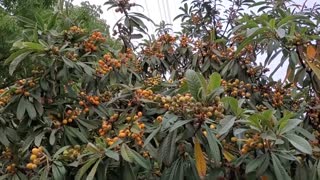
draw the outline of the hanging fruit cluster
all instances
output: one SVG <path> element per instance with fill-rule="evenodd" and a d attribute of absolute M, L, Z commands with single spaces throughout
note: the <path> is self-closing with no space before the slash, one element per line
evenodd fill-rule
<path fill-rule="evenodd" d="M 176 37 L 174 37 L 168 34 L 163 34 L 154 42 L 149 46 L 147 46 L 143 49 L 142 53 L 146 56 L 149 57 L 154 56 L 160 59 L 163 59 L 164 57 L 164 53 L 166 53 L 173 54 L 174 50 L 174 44 L 176 41 Z"/>
<path fill-rule="evenodd" d="M 107 40 L 106 39 L 102 34 L 101 32 L 97 32 L 97 31 L 92 33 L 88 40 L 84 41 L 84 48 L 86 52 L 93 52 L 97 51 L 97 50 L 99 43 L 103 43 Z"/>
<path fill-rule="evenodd" d="M 224 88 L 224 92 L 233 97 L 246 98 L 250 98 L 251 96 L 252 89 L 252 85 L 250 83 L 246 83 L 243 81 L 238 80 L 240 79 L 233 79 L 235 80 L 230 80 L 227 82 L 226 80 L 222 80 L 221 83 L 221 84 Z"/>
<path fill-rule="evenodd" d="M 84 29 L 81 28 L 77 26 L 73 26 L 71 27 L 70 27 L 68 32 L 74 34 L 80 34 L 85 32 Z"/>
<path fill-rule="evenodd" d="M 38 166 L 42 164 L 46 161 L 47 157 L 43 151 L 43 147 L 38 147 L 40 148 L 33 148 L 31 152 L 30 159 L 29 157 L 30 161 L 26 166 L 26 168 L 29 169 L 33 170 L 37 168 Z"/>
<path fill-rule="evenodd" d="M 192 40 L 185 35 L 183 35 L 180 40 L 180 46 L 184 48 L 188 46 L 191 41 L 192 43 Z"/>
<path fill-rule="evenodd" d="M 124 128 L 119 130 L 113 129 L 113 123 L 115 123 L 119 118 L 119 114 L 117 113 L 113 114 L 109 119 L 110 120 L 103 120 L 102 123 L 101 127 L 98 131 L 100 136 L 104 137 L 106 143 L 110 146 L 114 143 L 120 139 L 124 139 L 128 140 L 133 139 L 137 145 L 143 145 L 143 141 L 142 138 L 144 134 L 144 133 L 145 124 L 139 120 L 143 116 L 142 112 L 138 112 L 135 114 L 127 115 L 125 118 L 126 122 L 124 124 Z"/>
<path fill-rule="evenodd" d="M 259 133 L 254 133 L 250 134 L 246 134 L 246 138 L 244 139 L 238 139 L 237 137 L 233 137 L 231 138 L 231 142 L 237 143 L 236 142 L 242 143 L 242 148 L 240 150 L 240 154 L 246 154 L 250 152 L 251 151 L 259 150 L 265 147 L 266 144 L 267 146 L 267 142 L 264 142 Z M 238 144 L 234 144 L 235 146 Z"/>
<path fill-rule="evenodd" d="M 156 86 L 160 84 L 162 80 L 161 75 L 157 75 L 152 77 L 146 78 L 146 80 L 144 82 L 145 86 L 150 87 Z"/>
<path fill-rule="evenodd" d="M 63 160 L 72 162 L 73 161 L 81 154 L 81 149 L 80 145 L 76 145 L 74 146 L 73 146 L 63 151 L 63 156 L 61 157 Z"/>
<path fill-rule="evenodd" d="M 4 89 L 0 89 L 0 107 L 4 107 L 10 100 L 12 96 L 11 95 L 8 91 L 9 90 Z"/>
<path fill-rule="evenodd" d="M 98 67 L 96 69 L 97 74 L 100 75 L 104 75 L 111 71 L 115 69 L 119 69 L 121 66 L 121 60 L 120 60 L 113 58 L 112 57 L 110 53 L 108 53 L 104 55 L 103 58 L 98 61 Z"/>
<path fill-rule="evenodd" d="M 62 120 L 62 124 L 65 125 L 72 123 L 75 119 L 76 120 L 81 113 L 82 111 L 79 109 L 77 108 L 73 110 L 71 109 L 67 110 L 64 116 L 64 119 Z"/>

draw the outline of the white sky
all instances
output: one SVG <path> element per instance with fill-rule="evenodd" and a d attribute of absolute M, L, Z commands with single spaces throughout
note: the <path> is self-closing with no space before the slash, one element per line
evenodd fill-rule
<path fill-rule="evenodd" d="M 178 8 L 183 5 L 181 4 L 181 0 L 133 0 L 129 1 L 139 4 L 145 8 L 137 7 L 132 8 L 133 11 L 141 13 L 147 16 L 153 20 L 157 24 L 159 24 L 161 20 L 164 20 L 165 22 L 173 25 L 172 28 L 174 32 L 180 30 L 180 19 L 173 22 L 173 18 L 182 13 L 182 11 Z M 108 6 L 102 6 L 107 0 L 74 0 L 72 4 L 79 5 L 83 1 L 88 1 L 92 4 L 101 5 L 103 12 L 102 18 L 106 20 L 108 25 L 110 25 L 110 31 L 112 34 L 112 29 L 117 20 L 122 17 L 122 14 L 114 12 L 114 9 L 107 11 Z M 273 77 L 275 79 L 283 79 L 286 73 L 288 63 L 284 63 L 283 67 L 276 72 Z M 318 0 L 292 0 L 298 4 L 302 4 L 306 1 L 306 7 L 311 7 Z M 272 70 L 270 72 L 277 66 L 279 62 L 281 57 L 278 58 L 280 59 L 276 59 L 270 64 L 269 68 Z M 155 27 L 150 23 L 146 23 L 149 30 L 149 33 L 154 34 Z M 264 62 L 265 57 L 261 56 L 257 58 L 259 62 Z M 231 2 L 223 0 L 228 4 Z"/>

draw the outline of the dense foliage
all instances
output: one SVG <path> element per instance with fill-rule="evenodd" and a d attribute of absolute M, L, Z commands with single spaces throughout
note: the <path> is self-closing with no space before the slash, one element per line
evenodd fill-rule
<path fill-rule="evenodd" d="M 123 16 L 111 30 L 118 40 L 111 39 L 104 22 L 99 19 L 100 8 L 87 3 L 83 5 L 85 9 L 73 9 L 69 2 L 58 1 L 57 6 L 43 15 L 36 13 L 35 18 L 19 16 L 13 17 L 24 34 L 16 39 L 4 64 L 7 69 L 6 80 L 0 93 L 0 179 L 98 179 L 165 179 L 261 179 L 265 180 L 310 179 L 315 180 L 320 178 L 320 122 L 319 98 L 320 92 L 320 40 L 319 36 L 320 6 L 316 4 L 311 8 L 303 4 L 299 5 L 286 1 L 273 1 L 231 0 L 228 7 L 223 7 L 219 0 L 182 0 L 181 14 L 174 18 L 182 21 L 182 31 L 174 35 L 168 25 L 161 21 L 155 36 L 148 35 L 146 21 L 154 22 L 143 14 L 131 11 L 131 7 L 138 5 L 127 0 L 110 0 L 104 4 Z M 284 63 L 288 64 L 286 74 L 281 80 L 272 76 Z M 271 61 L 279 61 L 273 71 L 268 73 Z"/>

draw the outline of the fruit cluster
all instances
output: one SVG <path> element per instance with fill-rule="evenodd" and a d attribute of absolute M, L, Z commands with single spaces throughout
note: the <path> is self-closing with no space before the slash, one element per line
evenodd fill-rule
<path fill-rule="evenodd" d="M 252 97 L 251 96 L 252 89 L 252 85 L 250 83 L 246 83 L 243 81 L 238 80 L 240 79 L 235 79 L 233 80 L 229 80 L 228 82 L 225 80 L 223 80 L 222 79 L 221 84 L 224 89 L 225 93 L 233 97 L 248 98 Z"/>
<path fill-rule="evenodd" d="M 149 57 L 154 56 L 160 59 L 163 59 L 164 57 L 164 55 L 161 49 L 162 45 L 162 43 L 157 41 L 155 42 L 150 46 L 145 47 L 142 52 L 145 56 Z"/>
<path fill-rule="evenodd" d="M 256 133 L 254 134 L 246 134 L 247 139 L 238 139 L 237 137 L 233 137 L 231 138 L 231 142 L 242 142 L 242 147 L 240 151 L 241 154 L 247 154 L 248 152 L 258 150 L 264 148 L 265 143 L 264 143 L 262 138 L 261 138 L 260 134 Z"/>
<path fill-rule="evenodd" d="M 73 110 L 70 109 L 66 111 L 64 118 L 62 121 L 63 126 L 64 125 L 68 125 L 66 124 L 71 123 L 78 118 L 78 117 L 81 113 L 81 110 L 77 108 Z"/>
<path fill-rule="evenodd" d="M 202 18 L 198 15 L 193 15 L 195 14 L 191 15 L 191 19 L 192 23 L 196 25 L 200 23 L 201 19 Z"/>
<path fill-rule="evenodd" d="M 160 36 L 159 36 L 157 40 L 150 45 L 143 49 L 142 53 L 148 57 L 155 56 L 160 59 L 163 59 L 165 53 L 172 54 L 174 53 L 174 47 L 173 45 L 176 41 L 176 37 L 174 37 L 168 34 L 164 34 Z"/>
<path fill-rule="evenodd" d="M 171 44 L 171 45 L 175 43 L 177 38 L 173 36 L 170 36 L 172 35 L 166 33 L 166 34 L 161 35 L 158 39 L 158 40 L 156 41 L 161 42 L 164 44 Z"/>
<path fill-rule="evenodd" d="M 30 162 L 26 165 L 26 168 L 29 169 L 33 170 L 37 168 L 40 164 L 44 163 L 47 157 L 46 156 L 44 152 L 43 151 L 43 147 L 38 147 L 40 148 L 33 148 L 31 152 L 30 158 Z"/>
<path fill-rule="evenodd" d="M 316 132 L 315 132 L 318 136 L 320 139 L 320 109 L 316 107 L 320 104 L 320 99 L 316 97 L 313 97 L 310 102 L 309 106 L 307 110 L 307 116 L 309 117 L 310 121 L 309 121 L 310 123 L 313 127 Z"/>
<path fill-rule="evenodd" d="M 106 143 L 110 146 L 114 143 L 120 139 L 125 139 L 123 138 L 132 139 L 136 142 L 137 145 L 143 145 L 142 137 L 143 137 L 145 125 L 143 122 L 139 121 L 143 114 L 140 111 L 135 114 L 127 115 L 125 118 L 126 122 L 124 124 L 125 127 L 117 132 L 116 133 L 116 129 L 113 129 L 113 123 L 117 121 L 119 118 L 119 114 L 117 113 L 113 114 L 109 119 L 110 120 L 104 120 L 103 119 L 101 128 L 99 130 L 99 135 L 105 138 Z"/>
<path fill-rule="evenodd" d="M 109 91 L 107 91 L 100 95 L 88 95 L 84 92 L 82 90 L 79 94 L 79 104 L 82 108 L 83 106 L 83 112 L 85 113 L 89 112 L 89 107 L 92 106 L 97 106 L 101 104 L 103 102 L 105 102 L 109 100 L 111 95 Z"/>
<path fill-rule="evenodd" d="M 102 125 L 98 132 L 99 132 L 100 137 L 101 136 L 105 136 L 112 128 L 112 123 L 108 121 L 104 120 L 103 122 L 102 120 Z"/>
<path fill-rule="evenodd" d="M 188 116 L 197 118 L 199 120 L 204 120 L 207 118 L 213 118 L 222 119 L 224 116 L 224 109 L 223 104 L 220 100 L 220 97 L 216 96 L 214 99 L 214 101 L 209 104 L 205 104 L 200 102 L 196 102 L 196 100 L 188 93 L 182 95 L 178 94 L 174 96 L 169 96 L 158 98 L 156 95 L 155 101 L 160 103 L 160 106 L 170 111 L 175 112 L 175 114 L 187 115 Z"/>
<path fill-rule="evenodd" d="M 14 174 L 16 171 L 16 164 L 14 163 L 9 164 L 6 168 L 6 172 L 12 174 Z"/>
<path fill-rule="evenodd" d="M 180 46 L 184 48 L 188 46 L 188 45 L 191 41 L 191 39 L 190 39 L 185 35 L 183 35 L 180 40 Z"/>
<path fill-rule="evenodd" d="M 102 34 L 101 32 L 97 32 L 97 31 L 92 33 L 88 40 L 84 41 L 84 47 L 86 52 L 93 52 L 97 51 L 97 46 L 99 43 L 103 43 L 107 40 L 106 39 Z"/>
<path fill-rule="evenodd" d="M 120 60 L 113 58 L 112 57 L 110 53 L 108 53 L 103 56 L 103 59 L 100 59 L 98 62 L 98 67 L 96 69 L 97 74 L 101 75 L 105 75 L 106 74 L 114 69 L 122 67 L 121 66 L 121 60 Z"/>
<path fill-rule="evenodd" d="M 119 1 L 115 1 L 117 2 L 117 6 L 118 6 L 115 10 L 115 12 L 119 12 L 122 13 L 126 12 L 126 11 L 131 9 L 132 6 L 135 6 L 135 3 L 129 3 L 130 0 L 117 0 Z"/>
<path fill-rule="evenodd" d="M 146 78 L 146 81 L 145 79 L 144 83 L 147 87 L 151 87 L 159 85 L 161 83 L 162 79 L 160 75 L 155 75 L 157 76 Z"/>
<path fill-rule="evenodd" d="M 63 154 L 62 159 L 68 161 L 72 161 L 76 159 L 81 153 L 81 149 L 80 145 L 76 145 L 74 146 L 69 148 L 64 151 L 63 150 Z"/>
<path fill-rule="evenodd" d="M 8 147 L 7 147 L 2 151 L 2 155 L 1 158 L 7 159 L 11 159 L 13 156 L 11 149 Z"/>
<path fill-rule="evenodd" d="M 73 51 L 69 52 L 68 51 L 65 55 L 67 58 L 73 61 L 77 61 L 78 55 L 78 54 Z"/>
<path fill-rule="evenodd" d="M 4 89 L 0 89 L 0 107 L 4 107 L 10 100 L 11 98 L 11 94 L 7 92 L 8 91 Z"/>
<path fill-rule="evenodd" d="M 28 89 L 32 88 L 36 86 L 36 83 L 34 79 L 21 79 L 16 82 L 16 87 L 17 89 L 15 90 L 15 94 L 22 94 L 27 97 L 30 96 L 30 92 L 26 89 Z"/>
<path fill-rule="evenodd" d="M 137 145 L 141 146 L 143 145 L 143 141 L 142 138 L 144 134 L 145 123 L 138 121 L 134 121 L 136 122 L 133 122 L 131 127 L 130 126 L 127 128 L 120 130 L 117 136 L 117 137 L 122 139 L 125 138 L 130 138 L 134 140 Z M 131 128 L 132 126 L 135 126 L 139 128 L 139 133 L 135 132 L 132 132 Z M 133 119 L 135 119 L 134 117 Z"/>
<path fill-rule="evenodd" d="M 77 26 L 73 26 L 69 28 L 69 32 L 75 34 L 79 34 L 84 33 L 84 29 L 81 28 Z"/>
<path fill-rule="evenodd" d="M 150 90 L 148 90 L 139 89 L 135 91 L 135 95 L 137 99 L 141 99 L 139 98 L 145 99 L 152 100 L 154 99 L 154 95 L 153 91 L 149 89 Z M 161 97 L 159 94 L 157 97 Z"/>

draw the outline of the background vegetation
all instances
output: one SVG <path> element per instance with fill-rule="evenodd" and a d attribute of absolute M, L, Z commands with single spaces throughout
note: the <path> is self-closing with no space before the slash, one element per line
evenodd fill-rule
<path fill-rule="evenodd" d="M 144 22 L 152 20 L 142 14 L 131 11 L 132 6 L 140 6 L 128 0 L 110 0 L 105 3 L 108 9 L 124 15 L 110 31 L 117 39 L 111 37 L 106 22 L 100 19 L 101 8 L 87 2 L 78 7 L 67 1 L 18 1 L 0 1 L 0 36 L 3 40 L 0 49 L 1 72 L 0 95 L 0 179 L 98 179 L 182 179 L 280 179 L 310 179 L 315 180 L 320 178 L 320 156 L 319 141 L 320 133 L 319 114 L 320 75 L 319 4 L 309 7 L 287 1 L 260 1 L 244 0 L 230 1 L 230 7 L 222 7 L 222 1 L 216 0 L 190 1 L 183 0 L 180 8 L 181 14 L 174 18 L 182 21 L 182 31 L 173 35 L 169 25 L 162 21 L 158 26 L 156 35 L 149 35 Z M 284 79 L 276 80 L 271 77 L 285 62 L 289 63 Z M 273 71 L 267 75 L 269 63 L 279 61 Z"/>

